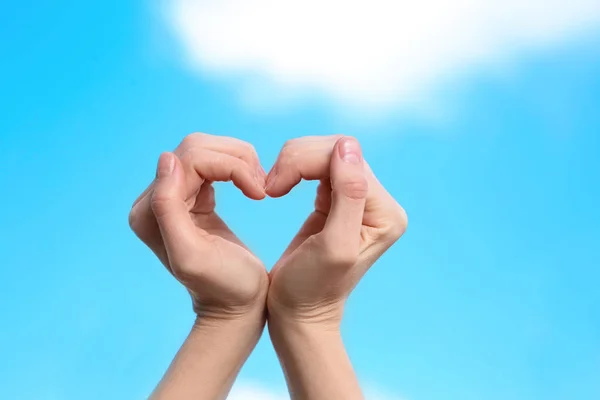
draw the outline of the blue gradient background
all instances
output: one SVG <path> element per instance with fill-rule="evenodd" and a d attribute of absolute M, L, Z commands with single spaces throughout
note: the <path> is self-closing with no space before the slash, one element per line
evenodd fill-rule
<path fill-rule="evenodd" d="M 430 123 L 401 113 L 368 123 L 357 123 L 332 112 L 325 102 L 306 103 L 274 113 L 252 113 L 237 103 L 234 84 L 195 78 L 160 56 L 168 48 L 144 2 L 37 2 L 3 4 L 0 37 L 0 399 L 142 399 L 150 393 L 187 334 L 194 318 L 187 295 L 129 230 L 126 217 L 132 202 L 152 178 L 159 153 L 174 148 L 185 134 L 198 130 L 252 141 L 268 168 L 286 139 L 313 134 L 348 133 L 361 139 L 367 158 L 383 183 L 409 213 L 410 227 L 404 238 L 373 268 L 350 299 L 343 334 L 360 379 L 409 400 L 532 400 L 591 400 L 600 398 L 600 59 L 600 34 L 520 60 L 515 70 L 501 77 L 471 76 L 452 97 L 455 116 L 442 123 Z M 227 185 L 218 185 L 218 210 L 230 226 L 271 266 L 311 209 L 315 185 L 305 184 L 280 201 L 252 202 Z M 285 382 L 266 335 L 245 367 L 239 379 L 281 390 Z"/>

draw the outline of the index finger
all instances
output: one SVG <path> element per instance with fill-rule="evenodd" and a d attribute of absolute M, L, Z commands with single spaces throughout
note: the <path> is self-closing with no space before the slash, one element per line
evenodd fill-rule
<path fill-rule="evenodd" d="M 331 157 L 335 144 L 344 135 L 334 135 L 330 136 L 312 136 L 295 139 L 288 141 L 283 147 L 275 163 L 267 177 L 266 186 L 266 193 L 272 197 L 281 197 L 287 194 L 298 184 L 303 180 L 328 180 L 330 177 L 330 163 Z"/>
<path fill-rule="evenodd" d="M 331 176 L 331 157 L 336 143 L 345 135 L 333 135 L 329 136 L 311 136 L 290 140 L 284 145 L 274 165 L 268 175 L 266 185 L 266 193 L 271 197 L 278 198 L 286 195 L 303 180 L 319 180 L 328 181 Z M 369 184 L 369 193 L 366 201 L 386 195 L 391 197 L 377 179 L 365 160 L 366 174 Z"/>
<path fill-rule="evenodd" d="M 276 198 L 286 195 L 303 180 L 316 180 L 329 181 L 331 176 L 330 166 L 332 153 L 336 143 L 345 135 L 334 135 L 330 136 L 313 136 L 294 139 L 287 142 L 282 149 L 276 162 L 268 175 L 265 192 L 268 196 Z M 365 209 L 371 215 L 371 211 L 381 211 L 397 207 L 397 203 L 394 199 L 381 184 L 365 160 L 366 176 L 369 188 L 367 195 Z"/>

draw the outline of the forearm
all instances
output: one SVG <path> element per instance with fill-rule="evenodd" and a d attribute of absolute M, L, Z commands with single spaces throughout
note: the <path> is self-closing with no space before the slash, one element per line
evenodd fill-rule
<path fill-rule="evenodd" d="M 356 376 L 344 347 L 339 329 L 334 329 L 308 324 L 292 324 L 273 322 L 269 321 L 269 329 L 274 346 L 284 371 L 292 399 L 305 400 L 327 400 L 331 399 L 362 400 L 363 396 Z"/>
<path fill-rule="evenodd" d="M 256 345 L 263 330 L 265 321 L 263 312 L 255 315 L 233 320 L 213 320 L 199 318 L 195 323 L 188 337 L 173 361 L 167 372 L 151 397 L 152 400 L 213 400 L 226 398 L 242 366 Z"/>

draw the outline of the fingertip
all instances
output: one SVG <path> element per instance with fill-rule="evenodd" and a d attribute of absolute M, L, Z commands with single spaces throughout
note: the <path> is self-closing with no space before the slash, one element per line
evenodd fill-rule
<path fill-rule="evenodd" d="M 359 142 L 355 137 L 351 136 L 345 136 L 340 138 L 336 144 L 337 153 L 343 162 L 351 164 L 358 165 L 363 163 L 363 155 L 361 146 Z"/>
<path fill-rule="evenodd" d="M 269 197 L 274 198 L 279 198 L 284 196 L 289 193 L 292 189 L 299 181 L 290 185 L 286 185 L 285 179 L 282 182 L 281 177 L 276 176 L 267 181 L 265 192 Z"/>
<path fill-rule="evenodd" d="M 267 174 L 261 165 L 259 164 L 256 177 L 257 185 L 258 190 L 260 194 L 260 198 L 255 199 L 257 200 L 261 200 L 263 199 L 267 196 L 266 192 L 267 180 Z"/>
<path fill-rule="evenodd" d="M 263 200 L 266 196 L 265 185 L 263 181 L 255 174 L 254 176 L 247 175 L 242 179 L 238 180 L 237 178 L 233 180 L 234 185 L 240 189 L 245 196 L 253 200 Z"/>
<path fill-rule="evenodd" d="M 267 195 L 263 187 L 261 187 L 257 186 L 257 189 L 251 193 L 247 193 L 246 196 L 253 200 L 262 200 L 266 198 L 268 196 Z"/>
<path fill-rule="evenodd" d="M 271 189 L 267 191 L 266 190 L 266 195 L 270 197 L 271 198 L 279 198 L 285 196 L 290 191 L 285 192 L 279 191 L 273 190 L 275 189 Z"/>
<path fill-rule="evenodd" d="M 269 172 L 266 177 L 265 180 L 265 194 L 269 196 L 274 198 L 279 196 L 275 195 L 277 194 L 275 183 L 276 183 L 277 173 L 277 168 L 276 164 Z"/>
<path fill-rule="evenodd" d="M 160 155 L 158 162 L 157 169 L 157 176 L 160 180 L 171 176 L 174 170 L 175 166 L 175 156 L 169 152 L 165 152 Z"/>
<path fill-rule="evenodd" d="M 272 198 L 281 197 L 277 195 L 277 192 L 272 185 L 271 186 L 267 180 L 266 188 L 265 186 L 265 192 L 266 196 L 268 196 Z"/>
<path fill-rule="evenodd" d="M 263 184 L 266 183 L 266 182 L 268 175 L 260 163 L 259 162 L 257 171 L 258 177 L 261 181 L 262 179 Z"/>
<path fill-rule="evenodd" d="M 186 191 L 185 176 L 182 163 L 176 155 L 170 152 L 165 152 L 160 155 L 157 168 L 157 177 L 155 187 L 154 195 L 159 195 L 159 197 L 168 197 L 185 199 L 186 195 Z"/>

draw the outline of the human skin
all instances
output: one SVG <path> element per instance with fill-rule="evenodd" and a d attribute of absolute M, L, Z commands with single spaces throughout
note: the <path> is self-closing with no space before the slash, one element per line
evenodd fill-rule
<path fill-rule="evenodd" d="M 265 304 L 268 287 L 268 276 L 264 266 L 229 229 L 215 212 L 214 181 L 231 181 L 249 198 L 259 200 L 264 198 L 265 173 L 252 146 L 237 139 L 200 134 L 194 134 L 185 138 L 173 153 L 163 153 L 159 160 L 156 178 L 134 204 L 129 219 L 131 228 L 146 245 L 153 251 L 165 266 L 189 291 L 197 317 L 189 335 L 150 399 L 206 400 L 225 399 L 240 369 L 259 339 L 265 324 Z"/>
<path fill-rule="evenodd" d="M 308 137 L 292 140 L 285 145 L 267 179 L 252 146 L 236 139 L 194 133 L 187 137 L 174 152 L 161 155 L 157 169 L 157 177 L 135 202 L 130 215 L 130 225 L 141 240 L 148 245 L 166 267 L 190 292 L 197 317 L 190 334 L 153 394 L 151 399 L 225 399 L 240 369 L 259 339 L 268 313 L 270 335 L 285 373 L 292 399 L 362 399 L 361 390 L 341 339 L 340 324 L 346 299 L 365 272 L 405 232 L 407 221 L 404 211 L 379 183 L 362 157 L 362 152 L 356 139 L 342 136 Z M 271 272 L 267 274 L 264 266 L 227 227 L 215 212 L 213 181 L 231 181 L 249 198 L 261 201 L 265 196 L 282 197 L 303 179 L 321 181 L 313 212 Z"/>
<path fill-rule="evenodd" d="M 360 279 L 380 256 L 403 235 L 407 226 L 407 216 L 403 209 L 381 185 L 363 158 L 361 147 L 355 138 L 339 136 L 307 137 L 289 141 L 282 150 L 267 179 L 266 193 L 272 197 L 284 196 L 303 179 L 321 181 L 317 194 L 314 210 L 270 273 L 270 285 L 267 302 L 271 338 L 283 368 L 292 398 L 316 400 L 324 399 L 362 399 L 363 395 L 342 341 L 340 326 L 346 300 Z"/>

